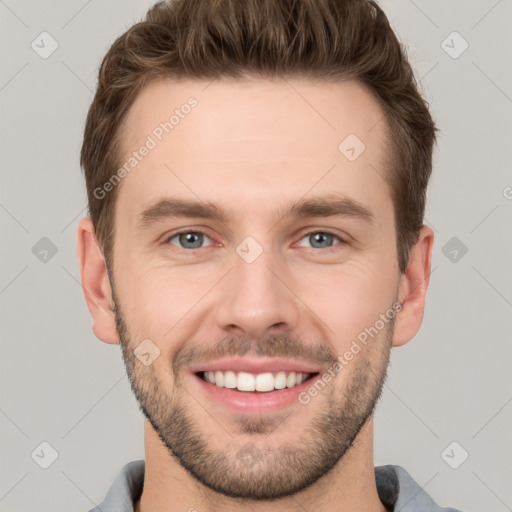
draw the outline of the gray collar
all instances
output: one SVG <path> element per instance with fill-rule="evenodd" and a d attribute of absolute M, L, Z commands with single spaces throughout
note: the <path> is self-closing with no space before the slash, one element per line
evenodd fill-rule
<path fill-rule="evenodd" d="M 461 512 L 451 508 L 440 508 L 432 499 L 413 479 L 406 470 L 399 466 L 393 465 L 375 467 L 375 476 L 379 498 L 390 512 Z M 144 459 L 127 463 L 118 473 L 103 502 L 89 512 L 134 512 L 134 503 L 141 497 L 144 481 L 145 463 Z"/>

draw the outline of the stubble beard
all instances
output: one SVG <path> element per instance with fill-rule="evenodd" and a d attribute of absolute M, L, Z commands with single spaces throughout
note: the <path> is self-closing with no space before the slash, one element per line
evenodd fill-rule
<path fill-rule="evenodd" d="M 366 347 L 349 363 L 356 365 L 345 389 L 335 389 L 336 378 L 311 401 L 324 400 L 323 409 L 297 439 L 287 441 L 277 448 L 265 442 L 286 428 L 287 421 L 300 422 L 303 405 L 298 404 L 289 416 L 255 417 L 243 416 L 235 417 L 228 436 L 221 424 L 205 413 L 207 420 L 219 430 L 218 438 L 227 438 L 225 446 L 213 447 L 201 427 L 205 420 L 194 417 L 189 406 L 194 400 L 182 385 L 183 371 L 176 373 L 172 398 L 166 391 L 154 371 L 154 367 L 142 365 L 133 352 L 137 344 L 129 335 L 127 324 L 115 299 L 115 320 L 128 377 L 140 409 L 172 456 L 194 479 L 213 491 L 229 497 L 260 501 L 277 499 L 292 495 L 309 487 L 330 471 L 341 461 L 372 414 L 381 395 L 386 377 L 394 325 L 394 318 L 388 323 L 379 337 L 371 341 L 372 348 Z M 363 355 L 367 348 L 371 355 Z"/>

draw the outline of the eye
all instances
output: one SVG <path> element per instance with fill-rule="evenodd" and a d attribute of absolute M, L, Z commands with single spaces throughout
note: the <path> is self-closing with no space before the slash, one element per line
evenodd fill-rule
<path fill-rule="evenodd" d="M 190 230 L 176 233 L 168 238 L 166 242 L 178 247 L 178 248 L 190 250 L 202 248 L 204 243 L 207 241 L 213 242 L 207 235 L 199 231 L 194 231 Z M 303 236 L 299 245 L 303 247 L 310 247 L 314 249 L 325 249 L 333 247 L 335 240 L 341 243 L 345 243 L 345 241 L 338 236 L 332 233 L 324 231 L 313 231 Z"/>
<path fill-rule="evenodd" d="M 167 242 L 180 248 L 185 249 L 197 249 L 202 247 L 205 240 L 211 240 L 208 236 L 201 232 L 197 231 L 183 231 L 173 235 L 167 239 Z M 172 242 L 176 239 L 177 243 Z"/>
<path fill-rule="evenodd" d="M 302 240 L 308 240 L 311 245 L 309 247 L 317 249 L 323 249 L 332 247 L 333 243 L 335 239 L 344 244 L 344 241 L 340 237 L 332 233 L 323 231 L 315 231 L 308 233 L 301 239 L 301 243 L 298 245 L 308 247 L 308 245 L 303 245 Z"/>

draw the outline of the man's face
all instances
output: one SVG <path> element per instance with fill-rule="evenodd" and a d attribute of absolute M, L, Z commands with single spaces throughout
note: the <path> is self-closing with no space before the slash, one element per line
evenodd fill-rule
<path fill-rule="evenodd" d="M 226 495 L 257 499 L 276 498 L 303 489 L 328 472 L 340 460 L 372 412 L 385 378 L 394 322 L 382 322 L 356 354 L 353 343 L 364 330 L 375 326 L 397 298 L 399 279 L 392 200 L 387 182 L 385 125 L 380 107 L 357 82 L 331 84 L 304 80 L 246 80 L 238 81 L 159 81 L 146 86 L 129 111 L 124 142 L 126 160 L 151 137 L 156 143 L 118 186 L 112 275 L 115 288 L 116 323 L 131 384 L 142 410 L 169 451 L 199 482 Z M 168 134 L 157 128 L 192 97 L 198 101 L 195 107 L 180 109 L 179 120 Z M 216 208 L 222 218 L 170 202 L 178 200 Z M 311 386 L 328 373 L 334 376 L 310 394 Z M 337 216 L 315 201 L 331 201 Z M 294 382 L 292 372 L 302 374 L 303 383 Z M 143 346 L 143 363 L 133 352 Z M 264 391 L 249 391 L 254 384 Z M 214 374 L 217 383 L 205 381 Z"/>

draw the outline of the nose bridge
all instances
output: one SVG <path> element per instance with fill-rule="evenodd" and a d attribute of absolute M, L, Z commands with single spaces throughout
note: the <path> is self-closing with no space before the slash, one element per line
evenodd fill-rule
<path fill-rule="evenodd" d="M 238 335 L 242 334 L 251 337 L 260 337 L 264 335 L 270 330 L 294 330 L 299 317 L 298 302 L 285 284 L 288 273 L 283 271 L 284 267 L 282 260 L 269 248 L 265 248 L 252 237 L 247 237 L 236 248 L 233 258 L 233 268 L 222 288 L 217 311 L 217 317 L 218 327 Z"/>

